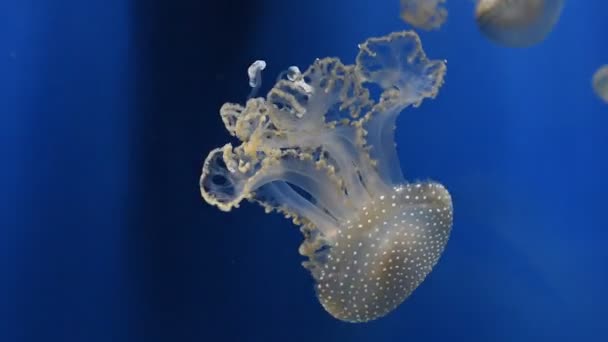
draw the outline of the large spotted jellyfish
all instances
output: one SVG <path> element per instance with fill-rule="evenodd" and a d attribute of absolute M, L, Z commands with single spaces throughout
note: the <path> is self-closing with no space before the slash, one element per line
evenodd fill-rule
<path fill-rule="evenodd" d="M 446 66 L 444 61 L 426 59 L 416 32 L 407 31 L 369 39 L 361 44 L 355 65 L 346 65 L 336 58 L 317 59 L 303 74 L 294 66 L 280 78 L 265 98 L 250 98 L 245 106 L 229 103 L 223 105 L 220 112 L 227 130 L 242 142 L 239 146 L 226 145 L 210 152 L 204 163 L 200 186 L 203 199 L 225 211 L 229 211 L 245 199 L 259 203 L 268 211 L 279 211 L 300 227 L 305 238 L 298 251 L 309 259 L 303 263 L 314 279 L 317 297 L 324 308 L 337 319 L 352 322 L 363 322 L 381 317 L 392 311 L 414 291 L 431 271 L 445 248 L 452 226 L 452 202 L 448 191 L 440 184 L 432 181 L 406 182 L 402 174 L 394 144 L 394 132 L 397 116 L 408 106 L 419 106 L 425 98 L 434 98 L 443 82 Z M 372 94 L 381 91 L 380 99 L 374 100 Z"/>

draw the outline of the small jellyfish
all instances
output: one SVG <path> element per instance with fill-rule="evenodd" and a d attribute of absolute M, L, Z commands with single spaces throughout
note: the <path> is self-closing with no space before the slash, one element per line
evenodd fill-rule
<path fill-rule="evenodd" d="M 447 18 L 448 13 L 443 4 L 444 4 L 446 0 L 401 0 L 401 17 L 404 21 L 417 28 L 426 30 L 437 29 L 444 23 Z"/>
<path fill-rule="evenodd" d="M 501 45 L 509 47 L 527 47 L 540 42 L 551 32 L 558 20 L 564 5 L 564 0 L 477 0 L 477 4 L 475 12 L 476 21 L 479 28 L 482 33 L 491 40 Z"/>
<path fill-rule="evenodd" d="M 396 119 L 405 108 L 420 105 L 424 99 L 435 97 L 443 82 L 446 66 L 444 61 L 426 59 L 416 32 L 407 31 L 369 39 L 362 44 L 354 65 L 346 65 L 336 58 L 317 59 L 304 73 L 293 67 L 288 70 L 287 78 L 280 78 L 265 98 L 250 98 L 245 106 L 226 102 L 219 111 L 228 132 L 242 141 L 239 146 L 227 144 L 210 152 L 204 163 L 200 183 L 202 198 L 226 212 L 238 206 L 242 200 L 249 200 L 261 205 L 267 210 L 281 212 L 298 226 L 305 237 L 298 251 L 309 259 L 302 264 L 313 276 L 317 296 L 324 309 L 337 319 L 350 322 L 363 322 L 379 318 L 391 312 L 419 286 L 437 263 L 447 243 L 452 227 L 452 200 L 445 187 L 435 181 L 406 182 L 401 171 L 394 140 Z M 368 86 L 375 84 L 383 91 L 377 100 L 373 98 Z"/>
<path fill-rule="evenodd" d="M 593 76 L 592 81 L 593 88 L 599 98 L 601 98 L 604 102 L 608 103 L 608 65 L 604 65 L 595 72 Z"/>

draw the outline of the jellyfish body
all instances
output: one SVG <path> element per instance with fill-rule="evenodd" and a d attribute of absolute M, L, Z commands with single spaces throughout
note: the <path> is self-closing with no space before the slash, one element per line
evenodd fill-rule
<path fill-rule="evenodd" d="M 395 149 L 394 130 L 397 116 L 406 107 L 420 105 L 425 98 L 434 98 L 442 84 L 446 67 L 444 62 L 426 58 L 417 35 L 410 31 L 369 39 L 361 45 L 355 65 L 345 65 L 335 58 L 318 59 L 302 74 L 294 67 L 287 79 L 279 79 L 265 98 L 250 98 L 244 106 L 227 103 L 219 110 L 227 130 L 243 142 L 238 146 L 226 145 L 211 152 L 205 161 L 200 182 L 202 196 L 209 203 L 229 212 L 245 199 L 259 203 L 269 211 L 279 211 L 300 225 L 305 238 L 298 251 L 309 259 L 303 263 L 314 278 L 317 296 L 325 309 L 336 318 L 351 322 L 364 322 L 384 316 L 406 299 L 431 271 L 445 248 L 452 226 L 452 204 L 449 192 L 440 184 L 432 181 L 409 183 L 404 180 Z M 378 101 L 371 98 L 367 83 L 376 83 L 383 91 Z"/>
<path fill-rule="evenodd" d="M 445 0 L 400 0 L 401 8 L 401 17 L 403 20 L 416 28 L 428 30 L 437 29 L 444 23 L 447 18 L 447 10 L 444 5 Z"/>
<path fill-rule="evenodd" d="M 608 103 L 608 65 L 604 65 L 598 69 L 594 74 L 592 80 L 592 85 L 594 90 L 598 97 L 604 101 L 604 102 Z"/>
<path fill-rule="evenodd" d="M 558 20 L 564 5 L 564 0 L 477 0 L 477 4 L 475 12 L 476 21 L 479 28 L 482 33 L 491 40 L 501 45 L 509 47 L 527 47 L 536 44 L 543 40 L 553 29 Z"/>

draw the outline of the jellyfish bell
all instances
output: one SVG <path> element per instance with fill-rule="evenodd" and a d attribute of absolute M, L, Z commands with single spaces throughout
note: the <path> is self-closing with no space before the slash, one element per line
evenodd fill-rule
<path fill-rule="evenodd" d="M 594 74 L 592 80 L 592 85 L 595 92 L 598 97 L 605 102 L 608 103 L 608 65 L 602 65 Z"/>
<path fill-rule="evenodd" d="M 400 13 L 402 20 L 416 28 L 427 30 L 438 29 L 443 25 L 447 18 L 448 14 L 445 4 L 446 0 L 400 0 Z"/>
<path fill-rule="evenodd" d="M 434 182 L 422 182 L 397 187 L 388 195 L 382 195 L 369 202 L 356 217 L 354 221 L 347 221 L 338 228 L 330 252 L 323 256 L 324 251 L 307 254 L 313 257 L 304 266 L 310 268 L 316 283 L 317 296 L 325 309 L 333 316 L 344 321 L 356 322 L 365 321 L 386 315 L 393 310 L 419 286 L 437 262 L 444 249 L 449 237 L 452 219 L 452 207 L 450 195 L 442 185 Z M 321 254 L 322 260 L 315 260 L 320 257 L 314 254 Z"/>
<path fill-rule="evenodd" d="M 540 42 L 551 32 L 558 20 L 564 5 L 564 0 L 477 0 L 475 15 L 477 25 L 482 33 L 491 40 L 501 45 L 509 47 L 527 47 Z"/>
<path fill-rule="evenodd" d="M 379 318 L 391 312 L 419 286 L 437 263 L 447 243 L 452 227 L 452 200 L 445 186 L 433 181 L 408 182 L 404 179 L 395 148 L 395 125 L 398 115 L 407 107 L 420 105 L 424 99 L 435 97 L 443 82 L 446 66 L 444 61 L 427 59 L 416 32 L 406 31 L 369 39 L 362 44 L 354 65 L 346 65 L 336 58 L 317 59 L 304 73 L 294 67 L 289 70 L 286 78 L 280 77 L 265 98 L 249 98 L 244 106 L 230 103 L 222 105 L 220 114 L 228 132 L 242 141 L 237 147 L 229 144 L 211 151 L 204 163 L 200 183 L 201 194 L 207 202 L 225 211 L 238 207 L 243 200 L 255 201 L 267 210 L 282 213 L 300 227 L 305 238 L 298 251 L 309 259 L 303 263 L 314 279 L 317 297 L 325 310 L 337 319 L 350 322 L 363 322 Z M 383 92 L 375 99 L 367 87 L 375 83 Z"/>

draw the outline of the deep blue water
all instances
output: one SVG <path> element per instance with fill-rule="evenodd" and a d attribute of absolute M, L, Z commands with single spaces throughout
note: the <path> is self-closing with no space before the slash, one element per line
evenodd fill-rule
<path fill-rule="evenodd" d="M 315 297 L 310 278 L 297 251 L 302 238 L 297 228 L 278 215 L 268 215 L 252 204 L 227 214 L 203 203 L 197 187 L 202 161 L 210 149 L 230 141 L 217 112 L 223 101 L 243 102 L 248 92 L 245 69 L 256 58 L 268 61 L 266 84 L 291 64 L 306 68 L 316 57 L 337 56 L 351 64 L 361 41 L 408 27 L 398 18 L 399 1 L 340 0 L 278 1 L 133 0 L 45 1 L 6 1 L 0 3 L 0 151 L 3 159 L 0 177 L 0 341 L 353 341 L 539 341 L 608 340 L 608 256 L 605 202 L 608 191 L 608 108 L 591 91 L 591 75 L 600 65 L 608 63 L 608 1 L 567 1 L 560 22 L 546 41 L 529 49 L 505 49 L 486 41 L 475 29 L 470 1 L 448 0 L 451 18 L 441 31 L 421 33 L 424 48 L 430 58 L 448 59 L 447 81 L 437 98 L 406 112 L 398 119 L 397 142 L 403 170 L 409 180 L 434 178 L 444 184 L 453 195 L 455 220 L 451 239 L 437 267 L 408 300 L 389 316 L 367 324 L 353 325 L 337 321 L 324 311 Z"/>

